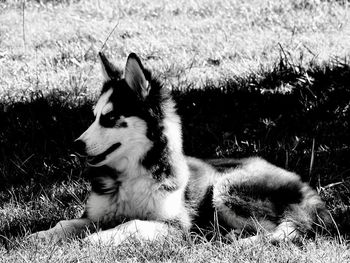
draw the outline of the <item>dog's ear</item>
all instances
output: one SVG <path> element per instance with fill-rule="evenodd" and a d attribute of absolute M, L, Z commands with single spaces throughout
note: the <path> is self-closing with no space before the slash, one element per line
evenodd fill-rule
<path fill-rule="evenodd" d="M 125 68 L 125 80 L 131 89 L 133 89 L 137 94 L 143 98 L 146 98 L 148 94 L 149 90 L 148 89 L 148 82 L 146 79 L 145 75 L 144 68 L 139 58 L 135 53 L 131 53 L 128 57 Z"/>
<path fill-rule="evenodd" d="M 99 52 L 99 56 L 101 61 L 102 71 L 104 76 L 106 80 L 116 79 L 120 79 L 122 76 L 122 72 L 109 61 L 105 55 L 101 52 Z"/>

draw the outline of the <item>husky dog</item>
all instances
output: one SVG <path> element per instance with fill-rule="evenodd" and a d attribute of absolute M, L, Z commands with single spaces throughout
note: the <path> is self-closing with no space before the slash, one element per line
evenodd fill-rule
<path fill-rule="evenodd" d="M 92 188 L 91 193 L 87 200 L 85 212 L 82 218 L 59 222 L 54 228 L 36 233 L 31 236 L 47 239 L 63 239 L 74 236 L 85 237 L 86 241 L 109 243 L 117 245 L 132 237 L 144 240 L 153 240 L 177 232 L 199 229 L 209 229 L 218 225 L 221 232 L 231 239 L 245 233 L 251 235 L 241 240 L 255 242 L 261 235 L 274 242 L 285 240 L 294 240 L 313 229 L 316 225 L 329 222 L 329 216 L 324 204 L 317 193 L 296 174 L 277 167 L 260 158 L 251 158 L 240 160 L 211 160 L 211 164 L 195 158 L 184 156 L 182 142 L 181 120 L 176 112 L 175 105 L 168 90 L 144 68 L 138 56 L 132 52 L 128 57 L 123 74 L 100 52 L 105 81 L 100 96 L 94 108 L 95 121 L 75 142 L 77 152 L 87 158 Z M 214 168 L 218 166 L 227 166 L 225 170 Z M 98 232 L 90 233 L 97 228 Z"/>

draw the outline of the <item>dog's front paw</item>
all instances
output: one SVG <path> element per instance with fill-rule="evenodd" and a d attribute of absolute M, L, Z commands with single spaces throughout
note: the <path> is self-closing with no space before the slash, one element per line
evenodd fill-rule
<path fill-rule="evenodd" d="M 41 242 L 45 243 L 54 242 L 59 242 L 67 240 L 67 236 L 63 230 L 57 227 L 55 227 L 44 231 L 40 231 L 32 234 L 26 237 L 26 239 L 30 242 L 36 242 L 34 243 Z"/>
<path fill-rule="evenodd" d="M 31 234 L 25 238 L 27 241 L 32 242 L 38 243 L 39 242 L 46 242 L 44 243 L 50 242 L 55 240 L 55 236 L 48 230 L 44 231 L 41 231 Z"/>

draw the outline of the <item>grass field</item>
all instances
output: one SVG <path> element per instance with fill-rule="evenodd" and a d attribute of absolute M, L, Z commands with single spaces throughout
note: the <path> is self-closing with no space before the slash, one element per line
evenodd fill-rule
<path fill-rule="evenodd" d="M 122 67 L 129 52 L 137 52 L 149 68 L 172 89 L 184 127 L 184 147 L 187 154 L 205 158 L 259 155 L 278 165 L 297 172 L 321 194 L 343 233 L 350 234 L 350 128 L 350 64 L 348 60 L 350 52 L 350 14 L 348 1 L 285 0 L 249 1 L 208 0 L 166 1 L 82 1 L 56 0 L 28 1 L 0 0 L 0 258 L 0 262 L 253 262 L 350 262 L 347 237 L 318 237 L 314 240 L 306 240 L 300 244 L 285 244 L 274 246 L 263 242 L 251 247 L 225 244 L 219 240 L 207 241 L 195 236 L 187 240 L 167 241 L 154 244 L 126 244 L 117 248 L 92 247 L 76 241 L 64 244 L 36 245 L 26 243 L 23 238 L 26 234 L 50 227 L 60 220 L 80 216 L 90 186 L 83 174 L 85 163 L 73 154 L 72 141 L 92 122 L 91 107 L 98 94 L 102 79 L 96 53 L 101 50 Z M 107 37 L 117 24 L 116 28 L 106 42 Z"/>

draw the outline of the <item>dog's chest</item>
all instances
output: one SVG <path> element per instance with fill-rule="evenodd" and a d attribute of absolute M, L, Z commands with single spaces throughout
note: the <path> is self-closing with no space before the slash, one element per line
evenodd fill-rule
<path fill-rule="evenodd" d="M 103 223 L 118 222 L 127 219 L 145 219 L 150 220 L 158 218 L 160 213 L 164 197 L 164 193 L 158 190 L 156 185 L 148 178 L 136 178 L 132 180 L 128 180 L 118 184 L 112 183 L 107 179 L 105 182 L 114 186 L 114 191 L 110 190 L 103 193 L 92 192 L 87 202 L 87 213 L 89 218 L 94 221 Z"/>

